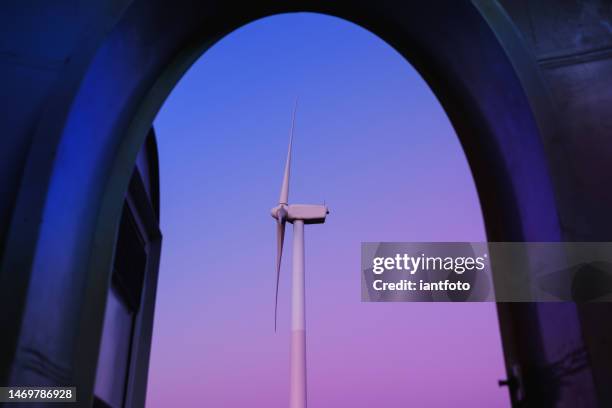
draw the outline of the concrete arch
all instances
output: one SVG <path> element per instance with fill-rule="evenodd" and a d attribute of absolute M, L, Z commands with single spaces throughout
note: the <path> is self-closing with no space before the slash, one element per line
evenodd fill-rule
<path fill-rule="evenodd" d="M 393 0 L 372 2 L 300 0 L 282 2 L 268 1 L 252 2 L 136 0 L 121 2 L 97 2 L 95 12 L 79 16 L 81 24 L 90 24 L 42 105 L 12 211 L 11 225 L 6 229 L 0 279 L 0 306 L 10 314 L 2 323 L 7 345 L 0 352 L 0 382 L 14 383 L 51 384 L 71 383 L 78 386 L 84 407 L 91 398 L 106 290 L 122 203 L 134 162 L 158 109 L 181 76 L 206 49 L 235 28 L 261 17 L 287 12 L 308 11 L 338 16 L 363 26 L 396 48 L 423 76 L 441 102 L 459 136 L 474 175 L 490 240 L 555 241 L 561 239 L 557 207 L 541 133 L 553 131 L 542 85 L 514 27 L 498 4 L 485 1 L 433 1 L 418 6 Z M 507 357 L 528 360 L 521 345 L 508 340 L 505 345 Z M 48 369 L 33 370 L 30 362 L 35 354 L 44 356 Z M 536 318 L 514 328 L 520 333 L 527 327 L 538 334 L 538 322 Z M 512 320 L 511 309 L 501 308 L 501 317 Z"/>

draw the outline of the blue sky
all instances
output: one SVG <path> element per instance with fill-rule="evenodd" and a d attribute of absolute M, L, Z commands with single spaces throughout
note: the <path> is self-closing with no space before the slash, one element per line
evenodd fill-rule
<path fill-rule="evenodd" d="M 351 23 L 327 16 L 302 13 L 270 17 L 250 24 L 228 35 L 204 54 L 177 85 L 155 121 L 160 151 L 162 230 L 164 234 L 147 403 L 149 407 L 181 406 L 286 407 L 288 395 L 290 251 L 284 258 L 280 292 L 279 332 L 273 332 L 275 225 L 268 212 L 278 199 L 294 98 L 299 95 L 290 202 L 327 203 L 332 211 L 325 225 L 306 227 L 307 329 L 309 399 L 310 407 L 509 406 L 506 390 L 497 388 L 497 379 L 505 377 L 494 304 L 360 303 L 360 241 L 486 241 L 478 199 L 465 155 L 444 112 L 426 83 L 398 53 L 376 36 Z M 291 248 L 291 228 L 285 248 Z"/>

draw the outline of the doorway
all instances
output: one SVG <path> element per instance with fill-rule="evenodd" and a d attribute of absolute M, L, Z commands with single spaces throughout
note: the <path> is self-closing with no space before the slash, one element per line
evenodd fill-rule
<path fill-rule="evenodd" d="M 288 391 L 290 251 L 283 262 L 279 303 L 279 331 L 274 334 L 273 321 L 275 238 L 269 211 L 278 197 L 294 96 L 299 95 L 292 173 L 291 202 L 326 202 L 331 211 L 326 223 L 306 230 L 308 371 L 309 403 L 312 407 L 509 406 L 507 390 L 498 387 L 497 380 L 505 376 L 495 304 L 430 304 L 408 303 L 376 304 L 360 303 L 359 246 L 362 241 L 486 241 L 486 236 L 476 188 L 463 149 L 441 105 L 423 79 L 393 48 L 365 29 L 341 19 L 318 14 L 300 13 L 265 18 L 237 29 L 206 52 L 179 82 L 154 121 L 160 152 L 162 227 L 164 235 L 147 399 L 148 407 L 162 407 L 180 400 L 181 406 L 287 406 Z"/>

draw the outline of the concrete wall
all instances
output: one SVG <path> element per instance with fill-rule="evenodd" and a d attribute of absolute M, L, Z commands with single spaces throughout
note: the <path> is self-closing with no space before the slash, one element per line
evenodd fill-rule
<path fill-rule="evenodd" d="M 46 1 L 10 0 L 0 5 L 0 122 L 4 130 L 0 139 L 0 249 L 2 264 L 0 272 L 0 383 L 76 384 L 84 395 L 81 406 L 89 405 L 113 249 L 123 200 L 136 158 L 158 108 L 180 76 L 205 49 L 228 32 L 258 17 L 289 11 L 314 11 L 340 16 L 368 28 L 395 47 L 416 67 L 436 93 L 457 131 L 473 171 L 490 240 L 606 240 L 612 218 L 605 212 L 612 197 L 606 172 L 612 145 L 604 143 L 612 122 L 606 113 L 611 77 L 606 51 L 609 41 L 610 6 L 598 2 L 504 1 L 507 13 L 493 0 L 431 0 L 426 2 L 338 0 L 334 2 L 311 0 L 241 2 L 208 0 L 68 0 Z M 600 324 L 608 309 L 558 304 L 554 305 L 499 305 L 499 311 L 509 376 L 517 366 L 522 397 L 514 387 L 513 400 L 516 406 L 593 406 L 612 403 L 605 386 L 612 377 L 607 325 Z"/>
<path fill-rule="evenodd" d="M 553 182 L 555 186 L 563 238 L 568 241 L 612 241 L 612 235 L 612 103 L 612 2 L 599 0 L 587 1 L 567 0 L 517 1 L 503 0 L 503 5 L 519 30 L 525 44 L 536 63 L 555 113 L 555 131 L 546 136 L 544 140 L 548 154 Z M 546 340 L 556 351 L 549 358 L 557 363 L 555 375 L 561 379 L 568 376 L 582 358 L 570 361 L 581 347 L 585 348 L 584 358 L 592 368 L 599 395 L 607 407 L 612 399 L 612 391 L 609 386 L 612 379 L 612 325 L 607 317 L 612 314 L 612 307 L 606 304 L 589 304 L 577 308 L 584 345 L 580 346 L 579 336 L 552 335 Z M 561 328 L 565 321 L 550 316 L 550 312 L 543 312 L 544 318 Z"/>

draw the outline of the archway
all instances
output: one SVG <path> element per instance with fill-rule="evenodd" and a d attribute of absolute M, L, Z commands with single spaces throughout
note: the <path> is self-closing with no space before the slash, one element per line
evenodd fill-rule
<path fill-rule="evenodd" d="M 362 241 L 486 241 L 483 221 L 474 182 L 459 141 L 438 101 L 418 73 L 387 44 L 369 32 L 344 20 L 313 13 L 293 13 L 259 19 L 229 34 L 204 53 L 175 87 L 154 121 L 160 155 L 163 244 L 149 372 L 147 406 L 153 408 L 171 405 L 241 407 L 251 405 L 278 407 L 287 406 L 291 252 L 287 251 L 281 275 L 278 330 L 275 334 L 272 323 L 274 236 L 267 209 L 277 195 L 294 95 L 299 94 L 290 195 L 291 202 L 327 202 L 332 212 L 324 225 L 307 228 L 308 401 L 313 407 L 382 407 L 470 405 L 502 407 L 508 405 L 507 389 L 497 386 L 497 380 L 505 377 L 495 304 L 360 303 L 357 252 Z M 291 230 L 289 226 L 285 246 L 291 248 Z"/>
<path fill-rule="evenodd" d="M 29 270 L 29 274 L 11 277 L 0 298 L 21 300 L 5 308 L 14 312 L 6 337 L 12 346 L 3 351 L 2 362 L 19 360 L 18 348 L 30 347 L 61 363 L 67 379 L 76 384 L 84 395 L 91 395 L 93 376 L 109 270 L 122 201 L 136 155 L 162 102 L 182 74 L 205 49 L 234 28 L 260 17 L 288 11 L 312 11 L 338 16 L 368 28 L 397 49 L 424 77 L 439 98 L 453 124 L 467 154 L 480 196 L 489 240 L 559 240 L 559 229 L 553 196 L 539 134 L 528 96 L 536 84 L 524 81 L 522 54 L 506 44 L 515 40 L 511 26 L 497 6 L 483 7 L 468 1 L 414 6 L 393 2 L 358 4 L 351 2 L 262 2 L 236 5 L 219 2 L 134 2 L 123 12 L 98 22 L 95 38 L 85 39 L 71 70 L 65 73 L 39 124 L 22 184 L 28 187 L 20 193 L 13 218 L 23 220 L 9 231 L 3 275 L 10 269 Z M 14 370 L 11 378 L 26 383 L 37 376 L 25 367 Z M 63 313 L 52 321 L 44 321 L 42 311 L 61 303 Z M 51 275 L 55 277 L 53 285 L 48 284 Z"/>

